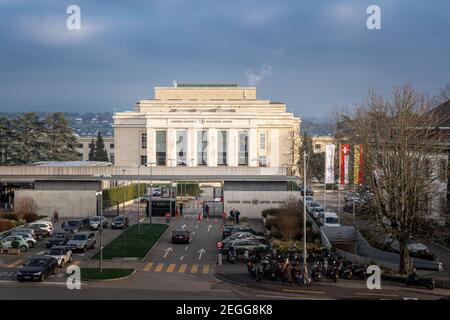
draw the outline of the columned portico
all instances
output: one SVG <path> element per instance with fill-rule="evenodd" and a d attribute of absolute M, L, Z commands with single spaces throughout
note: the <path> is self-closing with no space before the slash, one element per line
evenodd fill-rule
<path fill-rule="evenodd" d="M 216 167 L 221 166 L 238 167 L 293 167 L 292 153 L 293 142 L 292 132 L 299 133 L 300 119 L 287 112 L 285 104 L 256 99 L 256 87 L 239 87 L 235 85 L 179 85 L 181 86 L 155 88 L 155 100 L 141 100 L 136 104 L 133 112 L 114 113 L 114 123 L 116 144 L 115 161 L 116 165 L 137 165 L 138 160 L 156 163 L 157 166 L 201 166 Z M 141 145 L 134 155 L 133 145 Z M 142 132 L 146 133 L 146 137 L 142 136 Z M 147 145 L 142 145 L 144 139 Z"/>

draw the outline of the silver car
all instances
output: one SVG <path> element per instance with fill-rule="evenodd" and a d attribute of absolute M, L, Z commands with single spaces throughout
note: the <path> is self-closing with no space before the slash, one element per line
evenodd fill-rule
<path fill-rule="evenodd" d="M 67 242 L 66 246 L 73 251 L 81 251 L 86 252 L 88 248 L 89 249 L 93 249 L 94 248 L 96 243 L 95 234 L 94 232 L 77 232 L 72 238 L 72 239 Z"/>

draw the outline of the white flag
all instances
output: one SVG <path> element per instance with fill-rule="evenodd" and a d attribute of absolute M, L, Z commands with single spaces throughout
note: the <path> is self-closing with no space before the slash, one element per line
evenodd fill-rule
<path fill-rule="evenodd" d="M 325 161 L 325 182 L 326 184 L 330 184 L 334 183 L 334 165 L 335 149 L 335 145 L 333 144 L 328 144 L 327 146 L 326 144 Z"/>

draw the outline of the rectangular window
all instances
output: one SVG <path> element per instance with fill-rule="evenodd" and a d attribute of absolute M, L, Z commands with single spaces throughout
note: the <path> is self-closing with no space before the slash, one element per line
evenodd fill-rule
<path fill-rule="evenodd" d="M 83 149 L 83 144 L 81 143 L 80 142 L 77 146 L 78 148 Z"/>
<path fill-rule="evenodd" d="M 114 143 L 110 143 L 110 149 L 114 149 L 115 146 Z"/>
<path fill-rule="evenodd" d="M 442 214 L 446 214 L 447 212 L 447 201 L 446 196 L 442 196 L 440 199 L 440 213 Z"/>
<path fill-rule="evenodd" d="M 321 149 L 321 145 L 319 144 L 315 144 L 315 149 L 316 151 L 320 151 Z"/>
<path fill-rule="evenodd" d="M 442 160 L 440 161 L 439 176 L 440 180 L 443 182 L 447 181 L 447 162 L 446 160 Z"/>
<path fill-rule="evenodd" d="M 267 165 L 266 157 L 264 156 L 260 156 L 259 159 L 259 166 L 262 167 L 266 167 Z"/>
<path fill-rule="evenodd" d="M 238 165 L 248 165 L 248 132 L 246 131 L 240 131 L 239 134 L 239 144 L 238 161 Z"/>
<path fill-rule="evenodd" d="M 205 129 L 201 131 L 197 131 L 197 165 L 207 165 L 207 141 L 208 141 L 207 137 L 208 133 Z"/>
<path fill-rule="evenodd" d="M 142 149 L 146 149 L 147 147 L 147 133 L 141 133 L 141 147 Z"/>
<path fill-rule="evenodd" d="M 227 165 L 227 131 L 218 131 L 217 134 L 217 139 L 218 161 L 218 165 Z"/>
<path fill-rule="evenodd" d="M 185 130 L 177 130 L 176 133 L 176 143 L 177 161 L 177 165 L 186 165 L 187 159 L 187 131 Z"/>
<path fill-rule="evenodd" d="M 141 155 L 141 162 L 140 164 L 144 166 L 147 164 L 147 156 Z"/>
<path fill-rule="evenodd" d="M 166 131 L 156 131 L 156 164 L 159 165 L 166 165 Z"/>
<path fill-rule="evenodd" d="M 266 148 L 266 136 L 265 132 L 261 132 L 259 137 L 260 139 L 260 150 L 265 150 Z"/>
<path fill-rule="evenodd" d="M 424 178 L 427 179 L 430 177 L 430 168 L 431 170 L 430 161 L 426 159 L 425 159 L 423 164 Z"/>
<path fill-rule="evenodd" d="M 110 162 L 114 164 L 114 153 L 110 153 Z"/>

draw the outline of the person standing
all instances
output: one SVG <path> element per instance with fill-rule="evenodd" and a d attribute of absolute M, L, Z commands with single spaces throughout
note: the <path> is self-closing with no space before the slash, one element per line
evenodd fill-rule
<path fill-rule="evenodd" d="M 209 207 L 206 203 L 205 205 L 205 213 L 207 218 L 209 218 Z"/>
<path fill-rule="evenodd" d="M 234 207 L 230 212 L 230 216 L 232 219 L 234 223 L 235 221 L 235 214 Z"/>
<path fill-rule="evenodd" d="M 179 207 L 180 216 L 183 216 L 183 204 L 181 201 Z"/>
<path fill-rule="evenodd" d="M 54 222 L 57 223 L 58 223 L 58 211 L 55 209 L 53 214 Z"/>
<path fill-rule="evenodd" d="M 235 221 L 235 223 L 238 224 L 240 223 L 240 212 L 238 209 L 235 213 L 235 218 L 236 216 Z"/>

